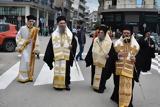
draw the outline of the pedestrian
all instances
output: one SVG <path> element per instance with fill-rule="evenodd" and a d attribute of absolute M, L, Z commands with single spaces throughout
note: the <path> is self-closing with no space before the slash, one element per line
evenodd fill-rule
<path fill-rule="evenodd" d="M 110 99 L 118 104 L 118 107 L 133 107 L 132 102 L 133 95 L 134 79 L 137 83 L 138 81 L 134 67 L 135 67 L 135 61 L 136 61 L 135 57 L 137 54 L 139 50 L 139 45 L 138 43 L 132 34 L 132 27 L 128 25 L 125 25 L 123 28 L 122 33 L 123 33 L 121 37 L 115 42 L 114 47 L 116 51 L 117 55 L 116 65 L 116 70 L 115 70 L 113 78 L 114 78 L 114 90 Z"/>
<path fill-rule="evenodd" d="M 111 74 L 111 71 L 114 71 L 112 70 L 116 68 L 115 67 L 113 63 L 113 58 L 116 58 L 112 56 L 115 55 L 112 53 L 115 53 L 114 50 L 113 44 L 107 32 L 107 30 L 105 26 L 100 26 L 98 35 L 97 36 L 94 40 L 89 50 L 85 59 L 86 63 L 86 65 L 88 68 L 91 64 L 91 85 L 95 91 L 99 93 L 103 93 L 105 89 L 106 80 L 110 78 Z"/>
<path fill-rule="evenodd" d="M 44 62 L 46 62 L 51 70 L 53 69 L 54 71 L 53 85 L 53 89 L 54 88 L 58 90 L 64 90 L 62 89 L 70 90 L 70 86 L 69 88 L 70 82 L 70 67 L 73 66 L 74 57 L 76 53 L 76 49 L 77 45 L 76 40 L 73 35 L 72 33 L 67 26 L 66 22 L 66 18 L 63 16 L 59 16 L 57 19 L 57 25 L 58 23 L 56 30 L 53 32 L 48 44 L 45 54 L 44 58 Z M 54 63 L 54 70 L 53 68 L 53 61 Z"/>
<path fill-rule="evenodd" d="M 83 22 L 81 21 L 80 20 L 79 25 L 77 31 L 77 35 L 79 46 L 79 52 L 76 57 L 76 60 L 83 60 L 82 55 L 82 54 L 84 50 L 84 46 L 86 42 L 85 31 L 86 33 L 84 26 L 83 27 Z"/>
<path fill-rule="evenodd" d="M 17 78 L 19 82 L 25 83 L 26 82 L 32 82 L 33 80 L 34 69 L 35 61 L 35 54 L 39 55 L 40 51 L 39 44 L 38 35 L 39 29 L 33 26 L 33 25 L 35 22 L 36 18 L 34 16 L 30 15 L 28 16 L 27 17 L 27 23 L 26 25 L 21 27 L 16 36 L 16 41 L 17 45 L 16 49 L 21 55 L 20 65 L 19 69 L 19 73 Z"/>
<path fill-rule="evenodd" d="M 48 26 L 45 26 L 44 30 L 45 34 L 44 32 L 45 35 L 43 36 L 48 36 L 49 32 Z"/>
<path fill-rule="evenodd" d="M 120 37 L 122 34 L 120 30 L 118 29 L 116 29 L 115 36 L 115 38 L 120 38 Z"/>
<path fill-rule="evenodd" d="M 138 79 L 140 75 L 141 70 L 143 72 L 146 72 L 150 70 L 151 68 L 151 64 L 152 58 L 155 58 L 155 44 L 151 37 L 150 38 L 151 34 L 149 30 L 148 28 L 145 32 L 144 36 L 140 38 L 138 42 L 140 46 L 140 50 L 138 54 L 136 59 L 137 59 L 136 63 L 137 73 Z"/>

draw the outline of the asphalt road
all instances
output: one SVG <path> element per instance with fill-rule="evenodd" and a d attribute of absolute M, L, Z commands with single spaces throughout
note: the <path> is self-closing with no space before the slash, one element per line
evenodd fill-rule
<path fill-rule="evenodd" d="M 91 76 L 90 67 L 86 68 L 84 61 L 79 61 L 78 63 L 80 70 L 80 74 L 73 66 L 71 79 L 72 77 L 71 91 L 57 91 L 52 88 L 52 78 L 53 72 L 48 70 L 43 61 L 43 55 L 45 51 L 47 44 L 49 40 L 49 37 L 40 37 L 41 49 L 41 60 L 36 60 L 35 75 L 34 82 L 30 83 L 22 84 L 17 82 L 15 78 L 16 78 L 18 71 L 18 67 L 19 67 L 18 63 L 20 58 L 16 52 L 10 53 L 0 52 L 0 107 L 117 107 L 117 105 L 109 99 L 113 90 L 113 84 L 112 77 L 107 81 L 106 86 L 107 88 L 103 94 L 99 94 L 94 92 L 90 86 L 90 80 Z M 152 69 L 149 73 L 141 75 L 140 81 L 143 88 L 143 92 L 145 96 L 144 100 L 143 95 L 141 89 L 137 83 L 135 85 L 134 92 L 134 96 L 133 103 L 134 107 L 160 107 L 160 98 L 159 100 L 160 94 L 160 74 L 158 71 L 158 56 L 154 60 L 152 64 Z M 92 39 L 87 37 L 87 42 L 85 46 L 84 57 L 85 56 L 90 46 Z"/>

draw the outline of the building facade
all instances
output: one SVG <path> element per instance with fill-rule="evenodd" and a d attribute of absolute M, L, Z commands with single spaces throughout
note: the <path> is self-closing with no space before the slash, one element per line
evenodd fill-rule
<path fill-rule="evenodd" d="M 19 26 L 25 25 L 26 20 L 27 22 L 26 16 L 31 15 L 33 15 L 38 18 L 37 19 L 36 26 L 39 26 L 41 30 L 42 29 L 46 27 L 47 27 L 52 30 L 55 26 L 56 28 L 56 18 L 61 15 L 65 15 L 68 21 L 69 22 L 67 22 L 70 27 L 71 23 L 71 8 L 73 1 L 74 0 L 0 0 L 0 21 L 2 21 L 2 20 L 8 23 L 16 24 L 19 29 L 21 27 Z"/>
<path fill-rule="evenodd" d="M 40 27 L 51 26 L 53 26 L 54 20 L 54 10 L 52 5 L 52 1 L 50 0 L 0 0 L 0 19 L 5 21 L 6 22 L 14 24 L 16 24 L 18 28 L 23 25 L 25 25 L 26 19 L 27 21 L 26 16 L 31 15 L 33 15 L 38 18 L 37 19 L 36 25 Z"/>
<path fill-rule="evenodd" d="M 83 20 L 84 21 L 85 20 L 85 16 L 86 4 L 86 0 L 74 0 L 72 5 L 73 11 L 73 19 L 72 17 L 73 21 L 72 19 L 73 23 L 73 27 L 75 28 L 77 24 L 77 23 L 79 20 Z"/>
<path fill-rule="evenodd" d="M 94 11 L 90 13 L 89 18 L 90 22 L 89 20 L 90 25 L 90 29 L 94 29 L 96 24 L 98 24 L 98 11 Z"/>
<path fill-rule="evenodd" d="M 142 0 L 140 3 L 135 0 L 99 0 L 99 4 L 100 4 L 99 8 L 99 12 L 97 13 L 102 16 L 101 19 L 101 23 L 108 25 L 106 26 L 110 26 L 115 30 L 120 28 L 125 24 L 129 24 L 133 26 L 133 28 L 134 32 L 144 32 L 145 29 L 148 28 L 152 31 L 155 32 L 157 32 L 158 29 L 156 28 L 159 28 L 160 24 L 158 20 L 158 10 L 155 4 L 156 3 L 155 0 Z M 145 25 L 147 26 L 144 26 Z"/>
<path fill-rule="evenodd" d="M 69 27 L 71 27 L 72 21 L 71 17 L 72 15 L 72 8 L 73 0 L 53 0 L 54 2 L 53 3 L 55 11 L 55 18 L 54 16 L 55 23 L 56 25 L 56 18 L 61 15 L 66 16 L 67 22 Z"/>

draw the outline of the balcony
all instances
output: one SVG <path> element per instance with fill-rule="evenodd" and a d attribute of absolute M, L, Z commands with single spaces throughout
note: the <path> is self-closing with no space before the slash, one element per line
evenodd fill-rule
<path fill-rule="evenodd" d="M 70 6 L 69 1 L 63 0 L 58 0 L 54 1 L 54 6 L 58 8 L 64 8 L 69 10 L 70 8 Z"/>
<path fill-rule="evenodd" d="M 80 2 L 79 5 L 85 8 L 85 2 Z"/>
<path fill-rule="evenodd" d="M 84 11 L 80 9 L 79 10 L 78 9 L 79 13 L 84 14 Z"/>
<path fill-rule="evenodd" d="M 33 8 L 37 8 L 50 11 L 52 11 L 54 10 L 50 7 L 52 6 L 47 5 L 43 5 L 39 2 L 37 1 L 39 0 L 30 0 L 32 2 L 28 2 L 26 1 L 30 1 L 28 0 L 15 0 L 11 2 L 9 1 L 0 1 L 0 6 L 9 6 L 7 5 L 12 6 L 23 6 L 21 7 L 25 6 L 24 7 L 28 5 L 32 7 Z"/>
<path fill-rule="evenodd" d="M 154 12 L 155 11 L 156 12 L 158 7 L 154 5 L 146 4 L 148 5 L 134 5 L 130 4 L 132 5 L 126 4 L 121 4 L 117 5 L 109 5 L 102 7 L 104 6 L 100 7 L 99 6 L 99 11 L 102 12 L 115 12 L 120 11 L 118 12 L 127 11 L 147 11 Z"/>

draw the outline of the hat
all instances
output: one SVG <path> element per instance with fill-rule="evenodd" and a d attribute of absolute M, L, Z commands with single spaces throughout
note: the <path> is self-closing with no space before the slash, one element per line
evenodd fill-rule
<path fill-rule="evenodd" d="M 27 20 L 36 20 L 36 17 L 32 15 L 28 15 L 27 18 Z"/>
<path fill-rule="evenodd" d="M 103 32 L 106 33 L 108 29 L 105 25 L 100 25 L 99 30 L 105 31 Z"/>
<path fill-rule="evenodd" d="M 122 29 L 122 32 L 124 30 L 128 30 L 132 32 L 133 32 L 133 27 L 130 25 L 124 25 Z"/>
<path fill-rule="evenodd" d="M 57 23 L 58 23 L 63 20 L 66 21 L 66 17 L 64 16 L 61 16 L 57 17 Z"/>

